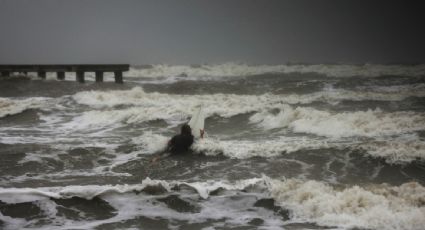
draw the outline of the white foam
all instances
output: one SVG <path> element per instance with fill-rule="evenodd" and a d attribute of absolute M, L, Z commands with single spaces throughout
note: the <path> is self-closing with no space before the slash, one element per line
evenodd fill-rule
<path fill-rule="evenodd" d="M 285 153 L 289 153 L 297 151 L 301 149 L 316 149 L 334 147 L 342 147 L 346 145 L 343 143 L 330 143 L 325 140 L 316 139 L 304 137 L 281 137 L 265 140 L 223 140 L 213 137 L 206 138 L 197 140 L 190 148 L 196 152 L 212 156 L 222 154 L 228 157 L 242 159 L 258 156 L 265 157 L 271 157 L 280 155 Z M 168 137 L 150 132 L 147 132 L 139 137 L 133 139 L 133 143 L 137 144 L 141 148 L 140 153 L 147 154 L 151 154 L 163 151 L 170 137 Z"/>
<path fill-rule="evenodd" d="M 202 198 L 208 198 L 210 192 L 220 188 L 231 190 L 240 190 L 248 186 L 257 184 L 264 180 L 260 178 L 256 178 L 244 180 L 240 180 L 235 182 L 223 181 L 215 181 L 211 180 L 202 182 L 192 182 L 192 183 L 181 181 L 176 181 L 154 180 L 147 178 L 140 184 L 127 185 L 129 184 L 119 185 L 76 185 L 61 187 L 22 188 L 0 188 L 0 200 L 7 203 L 16 203 L 29 202 L 51 198 L 60 199 L 66 199 L 74 197 L 78 197 L 86 199 L 89 199 L 106 194 L 121 194 L 136 191 L 140 191 L 149 186 L 160 186 L 170 192 L 173 186 L 186 185 L 197 191 Z"/>
<path fill-rule="evenodd" d="M 99 196 L 119 211 L 115 217 L 99 222 L 95 221 L 79 223 L 73 223 L 75 228 L 91 227 L 97 226 L 101 223 L 109 223 L 133 218 L 139 215 L 150 217 L 156 217 L 161 216 L 168 219 L 177 219 L 193 221 L 203 221 L 207 217 L 214 219 L 222 219 L 224 214 L 231 218 L 230 223 L 237 224 L 247 220 L 247 218 L 236 218 L 238 214 L 249 208 L 241 204 L 229 207 L 229 202 L 219 196 L 210 197 L 210 193 L 220 188 L 230 191 L 239 191 L 249 188 L 256 188 L 256 196 L 263 197 L 271 196 L 277 204 L 291 211 L 291 222 L 313 222 L 323 226 L 333 226 L 343 228 L 397 229 L 421 229 L 425 224 L 425 208 L 424 204 L 425 188 L 419 184 L 414 182 L 406 183 L 399 186 L 390 186 L 385 184 L 361 187 L 354 185 L 343 188 L 334 187 L 319 181 L 308 181 L 292 179 L 277 180 L 264 177 L 233 181 L 219 180 L 212 180 L 200 182 L 169 181 L 145 179 L 141 184 L 129 185 L 94 185 L 36 188 L 0 188 L 0 200 L 7 203 L 14 203 L 36 201 L 45 202 L 49 197 L 56 198 L 65 198 L 78 197 L 89 199 Z M 207 205 L 203 205 L 200 212 L 189 215 L 164 208 L 166 206 L 151 201 L 151 195 L 135 194 L 132 191 L 141 191 L 148 186 L 160 186 L 169 192 L 172 192 L 171 188 L 182 185 L 189 186 L 195 190 Z M 249 219 L 253 217 L 250 213 L 245 213 Z M 192 196 L 183 193 L 182 196 Z M 192 200 L 198 200 L 195 196 Z"/>
<path fill-rule="evenodd" d="M 239 113 L 243 113 L 246 111 L 254 111 L 255 107 L 262 107 L 258 104 L 269 102 L 280 102 L 281 98 L 272 99 L 275 96 L 267 94 L 258 96 L 252 95 L 217 94 L 205 95 L 177 95 L 157 93 L 146 93 L 141 87 L 136 87 L 130 90 L 120 90 L 104 92 L 100 91 L 87 91 L 78 93 L 73 96 L 74 100 L 79 103 L 91 106 L 95 108 L 112 107 L 119 105 L 137 105 L 139 108 L 148 110 L 153 108 L 154 112 L 158 112 L 157 110 L 161 109 L 163 114 L 178 113 L 186 115 L 188 113 L 193 113 L 196 106 L 200 104 L 205 104 L 204 112 L 210 116 L 213 114 L 219 114 L 223 116 L 229 117 Z M 235 109 L 230 109 L 231 107 L 235 107 L 241 111 L 236 113 Z M 248 106 L 253 106 L 254 109 L 248 109 Z"/>
<path fill-rule="evenodd" d="M 392 163 L 408 163 L 418 159 L 421 160 L 425 160 L 425 142 L 417 138 L 407 138 L 409 139 L 401 138 L 394 138 L 396 139 L 383 140 L 379 140 L 363 143 L 355 147 L 362 149 L 364 149 L 372 156 L 377 157 L 381 157 L 385 158 L 387 162 Z"/>
<path fill-rule="evenodd" d="M 53 187 L 31 188 L 0 188 L 0 200 L 7 203 L 17 203 L 28 202 L 47 199 L 50 198 L 61 199 L 65 199 L 74 197 L 74 196 L 87 199 L 92 199 L 97 196 L 108 193 L 125 193 L 131 191 L 140 191 L 147 186 L 156 186 L 160 185 L 165 188 L 169 188 L 167 183 L 163 181 L 154 181 L 147 178 L 141 184 L 135 185 L 93 185 L 79 186 Z"/>
<path fill-rule="evenodd" d="M 297 107 L 294 109 L 288 105 L 284 105 L 278 114 L 273 114 L 267 111 L 263 111 L 255 114 L 250 117 L 250 121 L 258 124 L 266 129 L 283 128 L 291 128 L 294 132 L 309 133 L 329 137 L 338 138 L 356 136 L 365 136 L 369 137 L 399 134 L 421 130 L 425 130 L 425 117 L 422 113 L 410 112 L 396 112 L 390 113 L 384 112 L 379 109 L 365 111 L 334 113 L 318 110 L 308 107 Z"/>
<path fill-rule="evenodd" d="M 140 136 L 132 138 L 132 142 L 137 145 L 140 146 L 141 152 L 150 154 L 164 150 L 167 145 L 169 139 L 171 138 L 158 134 L 156 134 L 150 131 L 147 131 Z"/>
<path fill-rule="evenodd" d="M 196 105 L 201 103 L 207 106 L 218 103 L 226 105 L 238 106 L 248 104 L 255 106 L 259 103 L 264 103 L 269 104 L 273 103 L 302 104 L 310 103 L 316 101 L 324 101 L 334 103 L 343 100 L 351 100 L 358 101 L 367 100 L 390 101 L 399 101 L 411 96 L 424 97 L 425 85 L 415 87 L 402 87 L 388 91 L 361 91 L 361 92 L 327 87 L 322 91 L 309 94 L 281 94 L 277 95 L 273 94 L 251 95 L 220 94 L 198 95 L 174 95 L 158 93 L 146 93 L 141 87 L 135 87 L 129 90 L 93 91 L 87 91 L 79 92 L 71 97 L 78 103 L 91 106 L 95 108 L 113 107 L 119 105 L 137 105 L 147 107 L 154 106 L 171 106 L 174 104 L 184 104 L 187 106 Z"/>
<path fill-rule="evenodd" d="M 40 97 L 31 97 L 33 98 L 23 99 L 18 99 L 0 98 L 0 118 L 5 116 L 17 114 L 21 113 L 26 110 L 30 109 L 34 109 L 42 107 L 45 103 L 46 98 Z"/>
<path fill-rule="evenodd" d="M 117 210 L 116 215 L 112 218 L 105 220 L 73 223 L 72 228 L 79 229 L 83 229 L 92 228 L 101 224 L 108 223 L 124 222 L 126 220 L 141 216 L 155 219 L 159 217 L 168 220 L 172 223 L 177 220 L 184 221 L 190 223 L 205 223 L 206 221 L 217 220 L 219 226 L 237 226 L 244 225 L 249 221 L 255 218 L 260 218 L 264 220 L 262 228 L 266 229 L 266 226 L 273 230 L 273 226 L 280 226 L 284 222 L 278 217 L 274 216 L 272 211 L 258 208 L 254 210 L 253 205 L 257 199 L 253 196 L 239 197 L 239 199 L 229 200 L 222 196 L 212 197 L 207 197 L 200 200 L 197 194 L 180 194 L 181 198 L 192 203 L 200 209 L 196 212 L 190 214 L 177 211 L 160 202 L 156 202 L 154 198 L 161 198 L 165 196 L 138 195 L 131 193 L 119 194 L 110 193 L 100 196 Z M 239 188 L 252 185 L 247 179 Z M 174 230 L 174 226 L 169 226 L 167 227 Z M 211 188 L 216 187 L 216 184 L 213 183 Z M 213 227 L 217 224 L 212 223 Z M 203 183 L 201 186 L 205 186 Z"/>
<path fill-rule="evenodd" d="M 174 95 L 155 93 L 145 93 L 142 88 L 136 87 L 131 90 L 103 92 L 93 91 L 76 93 L 73 98 L 79 103 L 89 105 L 96 108 L 107 107 L 113 107 L 117 105 L 136 105 L 136 106 L 124 109 L 116 110 L 97 110 L 86 112 L 82 115 L 74 119 L 73 124 L 77 127 L 98 126 L 104 124 L 113 124 L 118 122 L 131 123 L 137 123 L 141 122 L 161 119 L 173 124 L 182 122 L 187 120 L 195 108 L 200 104 L 204 104 L 204 111 L 207 117 L 215 114 L 224 117 L 230 117 L 238 114 L 252 112 L 264 107 L 273 106 L 274 103 L 280 103 L 279 98 L 275 98 L 270 95 L 256 96 L 247 96 L 218 94 L 212 95 Z"/>
<path fill-rule="evenodd" d="M 242 159 L 258 156 L 265 157 L 271 157 L 280 155 L 285 153 L 289 153 L 297 151 L 301 149 L 305 150 L 312 149 L 328 148 L 332 146 L 335 147 L 340 147 L 344 146 L 343 144 L 331 143 L 325 140 L 307 138 L 305 137 L 286 137 L 285 136 L 276 138 L 264 140 L 257 140 L 253 141 L 245 140 L 221 140 L 214 138 L 208 138 L 200 140 L 193 145 L 192 149 L 198 152 L 208 155 L 213 155 L 222 154 L 228 157 Z"/>
<path fill-rule="evenodd" d="M 347 228 L 397 229 L 413 229 L 417 230 L 422 229 L 425 224 L 425 208 L 424 204 L 425 188 L 417 183 L 413 182 L 404 184 L 400 186 L 376 185 L 373 187 L 364 187 L 354 186 L 343 189 L 338 189 L 317 181 L 306 181 L 292 180 L 278 181 L 274 180 L 271 184 L 271 194 L 279 205 L 290 209 L 293 213 L 293 219 L 303 221 L 312 221 L 325 226 L 335 226 Z"/>
<path fill-rule="evenodd" d="M 338 102 L 342 100 L 364 101 L 364 100 L 387 101 L 400 101 L 405 99 L 409 97 L 425 97 L 425 84 L 417 84 L 413 85 L 408 85 L 386 86 L 375 86 L 360 87 L 356 87 L 356 90 L 350 90 L 335 88 L 331 85 L 326 85 L 322 91 L 310 94 L 306 94 L 305 97 L 310 98 L 309 102 L 316 101 L 321 101 Z"/>
<path fill-rule="evenodd" d="M 390 163 L 407 163 L 419 159 L 425 159 L 425 149 L 424 142 L 419 139 L 416 135 L 410 136 L 405 137 L 389 138 L 379 138 L 372 140 L 332 139 L 334 140 L 301 136 L 283 136 L 261 140 L 222 140 L 213 136 L 196 141 L 190 148 L 196 152 L 211 156 L 222 154 L 231 158 L 244 159 L 256 156 L 265 157 L 272 157 L 301 150 L 308 150 L 332 148 L 342 149 L 346 148 L 353 149 L 363 149 L 369 154 L 374 157 L 381 157 Z M 168 137 L 150 132 L 145 132 L 143 135 L 133 138 L 131 142 L 140 146 L 140 150 L 131 153 L 117 158 L 115 161 L 119 164 L 138 158 L 138 154 L 151 154 L 163 151 L 170 137 Z"/>
<path fill-rule="evenodd" d="M 0 211 L 0 221 L 5 224 L 2 227 L 6 230 L 22 229 L 26 224 L 26 220 L 23 218 L 13 218 L 8 216 L 4 216 Z"/>
<path fill-rule="evenodd" d="M 339 143 L 338 139 L 347 137 L 362 136 L 376 138 L 383 135 L 397 135 L 418 130 L 423 130 L 425 125 L 423 113 L 407 112 L 386 113 L 378 109 L 366 111 L 339 113 L 334 113 L 322 111 L 307 107 L 294 107 L 283 104 L 272 97 L 263 96 L 240 103 L 238 95 L 221 95 L 220 100 L 213 102 L 208 106 L 204 104 L 209 114 L 218 114 L 225 117 L 254 110 L 262 111 L 251 116 L 250 120 L 267 130 L 272 129 L 292 130 L 296 132 L 313 134 L 333 138 L 327 141 L 320 138 L 295 138 L 283 136 L 260 141 L 240 140 L 221 140 L 213 136 L 195 144 L 192 148 L 197 152 L 201 152 L 207 155 L 213 155 L 222 154 L 229 157 L 242 159 L 255 156 L 270 157 L 303 149 L 315 149 L 333 147 L 349 147 L 365 149 L 371 156 L 383 157 L 390 163 L 402 163 L 425 158 L 423 143 L 417 140 L 379 140 L 350 145 Z M 190 112 L 183 112 L 186 108 L 183 98 L 174 100 L 172 96 L 164 94 L 146 94 L 140 87 L 125 91 L 115 91 L 110 93 L 96 92 L 83 92 L 89 94 L 110 96 L 119 103 L 114 96 L 124 94 L 117 99 L 122 99 L 129 94 L 140 95 L 147 95 L 148 99 L 165 97 L 166 102 L 146 103 L 146 107 L 132 107 L 127 109 L 115 110 L 110 109 L 90 111 L 76 118 L 70 123 L 66 123 L 63 127 L 71 129 L 67 131 L 60 126 L 56 126 L 54 131 L 48 134 L 41 130 L 42 135 L 20 137 L 20 136 L 0 135 L 0 142 L 5 143 L 33 143 L 82 142 L 81 146 L 95 146 L 111 148 L 111 143 L 119 143 L 122 139 L 108 139 L 108 142 L 98 142 L 85 138 L 78 138 L 68 133 L 79 129 L 84 130 L 88 127 L 99 128 L 103 132 L 85 135 L 104 137 L 106 132 L 111 131 L 102 126 L 116 124 L 122 122 L 131 124 L 150 120 L 163 119 L 171 123 L 180 123 L 186 121 Z M 135 151 L 130 154 L 120 155 L 114 160 L 113 165 L 118 165 L 139 158 L 139 154 L 151 154 L 162 150 L 166 144 L 168 137 L 147 132 L 140 137 L 133 138 L 133 142 L 141 146 L 140 151 Z M 23 161 L 30 160 L 39 161 L 43 159 L 35 156 L 27 156 Z M 19 129 L 7 127 L 2 130 L 6 132 L 13 130 L 20 131 Z M 268 111 L 279 107 L 281 111 L 276 114 Z M 203 101 L 195 99 L 188 104 L 196 104 Z M 105 97 L 99 102 L 108 102 L 109 98 Z M 258 105 L 251 105 L 254 100 Z M 130 100 L 138 97 L 130 96 Z M 30 127 L 31 131 L 38 129 Z"/>
<path fill-rule="evenodd" d="M 147 77 L 151 78 L 168 77 L 180 77 L 185 80 L 194 78 L 198 80 L 203 78 L 212 79 L 240 76 L 248 76 L 266 74 L 270 74 L 283 73 L 287 74 L 292 73 L 316 73 L 331 77 L 351 77 L 355 76 L 374 77 L 389 75 L 404 76 L 425 76 L 425 65 L 380 65 L 374 64 L 356 65 L 340 64 L 292 65 L 251 65 L 232 63 L 224 63 L 226 64 L 192 66 L 178 65 L 155 65 L 145 68 L 132 67 L 126 76 L 133 77 Z"/>
<path fill-rule="evenodd" d="M 6 176 L 3 178 L 8 179 L 1 182 L 5 185 L 13 185 L 17 183 L 30 182 L 41 180 L 46 180 L 53 183 L 54 182 L 60 183 L 71 178 L 82 177 L 103 177 L 101 176 L 108 177 L 131 177 L 132 175 L 128 173 L 121 173 L 110 171 L 110 167 L 106 166 L 102 166 L 89 170 L 64 170 L 58 173 L 39 174 L 33 175 L 27 175 L 27 174 L 19 176 Z"/>
<path fill-rule="evenodd" d="M 119 122 L 128 123 L 136 123 L 161 119 L 173 124 L 185 122 L 193 112 L 194 108 L 202 103 L 206 117 L 217 115 L 224 117 L 230 117 L 234 115 L 280 108 L 285 104 L 303 104 L 315 101 L 327 101 L 331 103 L 336 103 L 341 100 L 347 99 L 354 100 L 364 100 L 368 99 L 383 100 L 400 100 L 409 96 L 417 94 L 408 91 L 398 94 L 376 93 L 363 93 L 340 90 L 328 90 L 316 93 L 304 95 L 271 95 L 273 94 L 253 95 L 216 94 L 208 95 L 175 95 L 156 93 L 146 93 L 141 87 L 136 87 L 130 90 L 121 90 L 104 92 L 102 91 L 88 91 L 77 93 L 73 97 L 78 103 L 91 106 L 100 110 L 94 110 L 86 112 L 75 118 L 70 126 L 73 129 L 92 127 L 115 124 Z M 132 107 L 123 109 L 112 109 L 118 105 L 133 105 Z M 311 110 L 316 116 L 330 116 L 319 111 Z M 352 115 L 353 120 L 357 115 L 361 116 L 362 112 Z M 273 124 L 265 126 L 271 128 Z M 331 131 L 327 133 L 332 133 L 335 131 Z"/>
<path fill-rule="evenodd" d="M 29 162 L 36 162 L 41 163 L 43 162 L 43 158 L 46 158 L 42 155 L 39 154 L 41 153 L 35 153 L 27 152 L 26 154 L 25 152 L 25 157 L 16 163 L 21 164 L 23 164 Z M 51 158 L 56 158 L 57 160 L 57 155 L 53 156 L 55 157 L 49 156 L 47 157 Z"/>
<path fill-rule="evenodd" d="M 232 158 L 243 159 L 256 156 L 265 157 L 272 157 L 301 150 L 308 150 L 332 148 L 342 149 L 346 148 L 353 149 L 364 149 L 370 156 L 383 158 L 389 163 L 408 163 L 417 160 L 425 160 L 425 143 L 419 139 L 408 140 L 404 140 L 400 138 L 390 138 L 386 140 L 372 140 L 367 141 L 345 140 L 341 141 L 335 140 L 327 140 L 303 137 L 287 137 L 283 136 L 278 138 L 251 141 L 245 140 L 221 140 L 214 138 L 206 138 L 197 142 L 191 147 L 194 151 L 208 155 L 216 155 L 220 154 Z"/>

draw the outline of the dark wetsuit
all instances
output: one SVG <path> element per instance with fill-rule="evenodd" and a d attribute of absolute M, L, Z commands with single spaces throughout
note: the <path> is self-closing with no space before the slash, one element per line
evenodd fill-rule
<path fill-rule="evenodd" d="M 171 139 L 169 143 L 169 151 L 173 154 L 180 154 L 188 151 L 191 145 L 193 144 L 194 140 L 194 136 L 190 134 L 178 134 Z"/>

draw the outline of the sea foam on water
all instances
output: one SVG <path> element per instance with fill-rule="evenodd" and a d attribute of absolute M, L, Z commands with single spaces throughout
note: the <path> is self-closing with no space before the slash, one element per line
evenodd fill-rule
<path fill-rule="evenodd" d="M 425 218 L 424 196 L 425 122 L 423 100 L 425 96 L 425 65 L 363 65 L 327 64 L 307 65 L 300 64 L 251 66 L 243 64 L 228 63 L 217 65 L 178 66 L 160 65 L 133 67 L 124 75 L 125 85 L 92 84 L 94 73 L 87 73 L 87 82 L 83 85 L 74 82 L 75 74 L 68 74 L 65 81 L 57 81 L 54 74 L 49 74 L 45 80 L 7 78 L 8 84 L 20 90 L 7 90 L 9 97 L 0 97 L 0 186 L 0 229 L 129 229 L 142 227 L 180 229 L 190 228 L 217 229 L 233 228 L 284 229 L 317 229 L 324 228 L 347 229 L 423 229 Z M 198 105 L 203 106 L 207 136 L 194 142 L 187 156 L 171 156 L 152 163 L 153 155 L 163 151 L 171 137 L 179 132 L 181 124 L 186 123 Z M 55 88 L 51 91 L 39 86 L 45 82 Z M 19 93 L 29 88 L 25 98 Z M 113 74 L 107 73 L 105 79 L 112 79 Z M 48 95 L 43 97 L 27 95 Z"/>
<path fill-rule="evenodd" d="M 403 184 L 399 186 L 390 186 L 383 184 L 363 187 L 356 186 L 344 187 L 332 186 L 322 182 L 310 180 L 306 181 L 291 179 L 276 180 L 265 177 L 233 181 L 215 181 L 195 182 L 169 181 L 145 179 L 141 184 L 127 185 L 98 185 L 34 188 L 0 188 L 0 200 L 9 204 L 27 202 L 34 202 L 38 205 L 47 206 L 47 214 L 53 217 L 58 206 L 48 198 L 61 199 L 69 199 L 73 197 L 78 197 L 89 200 L 98 197 L 108 202 L 113 208 L 117 210 L 117 214 L 109 220 L 97 221 L 88 224 L 92 227 L 105 223 L 126 220 L 142 215 L 151 217 L 168 216 L 173 219 L 189 220 L 193 222 L 204 221 L 208 218 L 221 219 L 223 215 L 212 214 L 210 208 L 217 206 L 226 199 L 226 195 L 216 197 L 210 194 L 218 189 L 223 189 L 227 191 L 236 191 L 251 190 L 250 195 L 259 197 L 253 201 L 267 197 L 273 198 L 276 204 L 290 211 L 292 222 L 315 222 L 323 226 L 336 226 L 350 228 L 354 227 L 380 229 L 421 229 L 425 223 L 424 214 L 425 216 L 425 188 L 417 183 L 413 182 Z M 149 200 L 155 197 L 144 193 L 134 194 L 135 191 L 143 191 L 152 186 L 159 186 L 169 192 L 173 191 L 175 187 L 187 186 L 197 192 L 198 196 L 204 199 L 208 206 L 202 206 L 198 212 L 188 215 L 165 209 L 161 206 L 157 206 Z M 245 212 L 246 207 L 225 211 L 230 223 L 242 223 L 247 219 L 239 219 L 238 215 Z M 2 216 L 2 220 L 9 226 L 23 225 L 24 220 Z M 73 221 L 73 226 L 87 226 L 87 221 Z M 66 224 L 65 219 L 57 218 L 58 223 Z M 184 197 L 193 195 L 185 194 L 183 189 L 179 196 Z M 278 225 L 285 224 L 281 220 Z M 247 199 L 245 205 L 250 203 Z M 198 218 L 192 218 L 194 214 Z"/>

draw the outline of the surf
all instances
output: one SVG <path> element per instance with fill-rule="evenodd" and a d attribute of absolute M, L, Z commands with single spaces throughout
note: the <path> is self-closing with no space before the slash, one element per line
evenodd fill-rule
<path fill-rule="evenodd" d="M 196 215 L 201 222 L 206 218 L 221 219 L 223 215 L 211 215 L 209 207 L 220 207 L 222 202 L 232 203 L 231 198 L 235 191 L 239 193 L 246 209 L 260 207 L 269 208 L 262 205 L 269 197 L 276 206 L 290 213 L 282 220 L 274 220 L 281 225 L 300 222 L 312 222 L 320 226 L 352 228 L 420 229 L 425 223 L 423 217 L 425 210 L 422 199 L 425 192 L 425 188 L 417 183 L 412 182 L 403 184 L 399 186 L 389 186 L 385 184 L 342 187 L 312 180 L 283 179 L 283 180 L 274 179 L 263 177 L 232 181 L 220 180 L 214 180 L 202 182 L 191 182 L 144 179 L 141 184 L 125 185 L 93 185 L 37 188 L 0 188 L 0 200 L 8 204 L 33 203 L 41 207 L 43 212 L 60 223 L 66 224 L 67 219 L 54 216 L 61 200 L 80 198 L 100 202 L 105 202 L 109 209 L 116 210 L 114 214 L 102 221 L 87 222 L 75 220 L 71 222 L 74 227 L 94 227 L 102 224 L 131 219 L 140 216 L 155 218 L 161 216 L 167 216 L 171 219 L 187 218 L 175 211 L 171 205 L 168 209 L 157 203 L 148 201 L 151 199 L 162 199 L 175 192 L 178 196 L 167 199 L 178 199 L 190 208 L 197 196 L 203 199 L 199 202 L 209 205 L 196 210 L 192 215 Z M 8 226 L 28 227 L 29 222 L 9 217 L 1 216 L 2 221 Z M 231 212 L 227 213 L 230 223 L 235 221 L 239 222 L 236 215 L 249 212 L 233 207 Z M 271 212 L 264 216 L 260 212 L 257 216 L 266 219 L 265 226 L 272 224 L 273 218 L 279 218 Z M 329 205 L 330 198 L 333 202 Z"/>
<path fill-rule="evenodd" d="M 225 63 L 223 64 L 185 65 L 153 65 L 142 67 L 133 66 L 129 72 L 129 76 L 134 77 L 143 77 L 154 78 L 187 76 L 181 79 L 199 80 L 206 79 L 225 79 L 231 77 L 251 76 L 265 74 L 280 74 L 303 73 L 314 73 L 330 77 L 368 77 L 391 76 L 425 76 L 425 65 L 421 64 L 417 65 L 390 65 L 368 64 L 359 65 L 341 64 L 297 64 L 275 65 L 251 65 L 240 63 Z"/>

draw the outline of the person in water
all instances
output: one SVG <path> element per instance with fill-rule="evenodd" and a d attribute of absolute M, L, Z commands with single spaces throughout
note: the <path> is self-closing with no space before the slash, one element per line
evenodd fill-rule
<path fill-rule="evenodd" d="M 173 154 L 180 154 L 188 151 L 193 143 L 194 141 L 194 136 L 192 135 L 192 131 L 189 125 L 188 124 L 184 124 L 181 128 L 181 133 L 172 137 L 172 138 L 168 143 L 167 148 L 167 152 L 169 152 Z"/>
<path fill-rule="evenodd" d="M 184 124 L 181 128 L 181 130 L 180 134 L 173 136 L 170 141 L 169 141 L 165 150 L 157 156 L 152 159 L 152 163 L 156 162 L 159 158 L 165 157 L 171 154 L 183 154 L 189 151 L 190 148 L 194 141 L 194 136 L 192 135 L 192 131 L 190 126 L 188 124 Z M 203 130 L 200 130 L 201 139 L 202 138 L 204 133 Z"/>

